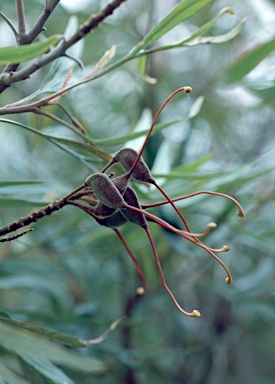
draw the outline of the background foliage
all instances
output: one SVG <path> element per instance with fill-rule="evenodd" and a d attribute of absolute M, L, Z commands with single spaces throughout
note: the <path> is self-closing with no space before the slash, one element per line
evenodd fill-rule
<path fill-rule="evenodd" d="M 141 229 L 129 224 L 121 231 L 144 268 L 149 285 L 147 295 L 133 307 L 129 318 L 111 333 L 106 341 L 88 348 L 79 348 L 77 339 L 93 339 L 106 330 L 113 321 L 126 313 L 138 283 L 136 272 L 122 245 L 109 229 L 99 226 L 88 216 L 73 207 L 67 207 L 36 223 L 32 232 L 17 240 L 1 244 L 0 290 L 1 325 L 0 330 L 0 383 L 7 383 L 116 383 L 143 383 L 147 382 L 228 384 L 249 383 L 273 384 L 275 375 L 272 348 L 275 342 L 274 323 L 274 129 L 274 25 L 275 9 L 273 1 L 250 1 L 218 0 L 210 2 L 203 8 L 152 43 L 149 49 L 173 44 L 186 39 L 227 7 L 236 12 L 225 12 L 205 35 L 222 36 L 237 28 L 237 36 L 228 41 L 223 37 L 204 42 L 193 39 L 184 46 L 149 54 L 146 67 L 144 59 L 130 61 L 96 79 L 69 92 L 61 101 L 84 126 L 94 147 L 80 146 L 81 139 L 69 128 L 44 116 L 29 113 L 1 116 L 0 125 L 1 149 L 0 153 L 1 175 L 0 192 L 1 226 L 29 213 L 31 209 L 61 197 L 83 182 L 90 173 L 100 169 L 117 149 L 126 144 L 136 149 L 140 148 L 140 140 L 130 141 L 135 130 L 147 130 L 157 109 L 167 96 L 179 86 L 190 85 L 194 89 L 189 98 L 178 96 L 167 107 L 158 122 L 164 123 L 180 119 L 179 123 L 153 135 L 143 155 L 170 197 L 208 189 L 228 193 L 238 198 L 247 213 L 244 219 L 238 219 L 233 204 L 217 197 L 195 198 L 179 203 L 192 228 L 203 230 L 208 222 L 215 221 L 219 226 L 206 241 L 211 246 L 229 244 L 232 250 L 223 257 L 233 274 L 234 285 L 224 285 L 224 273 L 202 249 L 196 248 L 155 225 L 151 227 L 167 279 L 178 300 L 188 309 L 199 308 L 202 314 L 200 319 L 187 318 L 178 312 L 161 286 L 147 238 Z M 1 107 L 33 94 L 38 99 L 61 88 L 69 69 L 73 68 L 72 82 L 91 72 L 104 53 L 116 44 L 117 53 L 111 64 L 126 55 L 179 1 L 141 1 L 129 0 L 88 36 L 70 48 L 70 54 L 84 62 L 82 71 L 73 60 L 62 58 L 36 72 L 31 78 L 14 84 L 0 95 Z M 56 8 L 46 25 L 45 37 L 66 33 L 69 37 L 90 14 L 98 11 L 103 2 L 88 1 L 71 11 L 65 0 Z M 26 1 L 25 5 L 28 29 L 32 26 L 44 7 L 44 1 Z M 14 36 L 4 20 L 0 19 L 1 47 L 14 45 Z M 154 189 L 139 188 L 141 200 L 146 203 L 162 199 Z M 16 15 L 14 2 L 4 1 L 0 9 L 16 24 Z M 174 223 L 173 210 L 168 207 L 154 211 L 160 216 Z M 56 105 L 46 109 L 67 122 L 67 116 Z M 3 118 L 15 121 L 22 126 L 4 122 Z M 35 128 L 35 133 L 25 127 Z"/>

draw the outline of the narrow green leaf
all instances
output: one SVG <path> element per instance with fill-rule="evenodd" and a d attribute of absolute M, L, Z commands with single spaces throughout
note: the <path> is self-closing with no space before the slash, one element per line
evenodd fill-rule
<path fill-rule="evenodd" d="M 18 292 L 23 289 L 27 290 L 28 289 L 37 292 L 42 295 L 49 298 L 53 302 L 59 306 L 66 297 L 66 293 L 63 289 L 62 282 L 59 280 L 55 282 L 54 279 L 46 278 L 39 276 L 31 276 L 21 275 L 17 275 L 2 277 L 0 280 L 0 290 L 18 290 Z"/>
<path fill-rule="evenodd" d="M 209 36 L 203 37 L 197 42 L 200 44 L 220 44 L 228 41 L 232 39 L 238 35 L 244 26 L 248 18 L 244 18 L 233 28 L 228 32 L 224 34 L 215 36 Z M 186 44 L 190 46 L 193 44 Z"/>
<path fill-rule="evenodd" d="M 210 152 L 202 157 L 196 160 L 192 163 L 190 163 L 175 167 L 173 170 L 175 172 L 194 172 L 202 165 L 208 161 L 212 159 L 212 155 Z"/>
<path fill-rule="evenodd" d="M 30 384 L 30 383 L 26 381 L 19 376 L 14 372 L 7 366 L 5 365 L 0 361 L 0 384 Z"/>
<path fill-rule="evenodd" d="M 43 336 L 49 340 L 55 341 L 67 346 L 78 347 L 83 347 L 83 343 L 80 340 L 73 336 L 64 333 L 58 332 L 55 331 L 47 328 L 21 321 L 1 316 L 0 321 L 17 327 L 23 329 L 30 331 L 39 335 Z"/>
<path fill-rule="evenodd" d="M 199 113 L 204 102 L 204 98 L 203 96 L 199 96 L 192 105 L 189 112 L 188 117 L 190 119 L 196 117 Z"/>
<path fill-rule="evenodd" d="M 274 240 L 272 236 L 270 237 L 263 236 L 262 234 L 258 235 L 253 232 L 246 230 L 243 229 L 241 233 L 242 233 L 242 241 L 246 243 L 247 245 L 247 240 L 249 243 L 253 243 L 253 247 L 257 248 L 260 252 L 266 251 L 264 252 L 272 254 L 274 253 Z"/>
<path fill-rule="evenodd" d="M 273 168 L 262 170 L 258 172 L 247 175 L 247 169 L 242 167 L 230 171 L 201 173 L 193 172 L 180 172 L 172 170 L 169 174 L 154 174 L 154 177 L 158 178 L 162 177 L 169 181 L 174 180 L 180 179 L 185 180 L 185 179 L 192 180 L 199 180 L 204 182 L 204 189 L 215 190 L 219 187 L 231 187 L 241 185 L 248 182 L 272 172 Z"/>
<path fill-rule="evenodd" d="M 100 145 L 111 146 L 120 145 L 135 139 L 142 136 L 145 136 L 148 132 L 149 127 L 145 129 L 132 132 L 131 132 L 125 135 L 106 139 L 100 139 L 94 140 L 95 143 Z M 183 118 L 171 121 L 171 122 L 159 124 L 156 124 L 153 131 L 153 134 L 162 130 L 168 127 L 191 118 L 195 117 L 199 112 L 203 103 L 204 99 L 202 96 L 199 96 L 192 105 L 189 112 L 188 117 Z"/>
<path fill-rule="evenodd" d="M 6 316 L 0 316 L 0 321 L 17 327 L 23 329 L 30 331 L 33 333 L 40 335 L 50 340 L 55 341 L 59 343 L 67 346 L 80 348 L 81 347 L 86 347 L 103 342 L 108 336 L 110 332 L 116 328 L 116 326 L 125 318 L 120 318 L 111 324 L 111 325 L 103 334 L 98 337 L 94 339 L 86 340 L 79 339 L 75 337 L 65 333 L 59 332 L 43 327 L 18 320 L 12 319 Z"/>
<path fill-rule="evenodd" d="M 182 46 L 194 46 L 200 44 L 220 44 L 228 41 L 232 39 L 238 35 L 242 29 L 246 22 L 248 18 L 243 18 L 237 25 L 228 32 L 224 34 L 215 36 L 208 36 L 202 37 L 204 36 L 199 36 L 195 39 L 191 37 L 181 43 Z"/>
<path fill-rule="evenodd" d="M 186 43 L 195 39 L 199 37 L 201 37 L 205 35 L 217 22 L 225 13 L 228 13 L 232 15 L 234 14 L 234 11 L 230 8 L 223 8 L 218 14 L 217 16 L 205 24 L 201 27 L 196 30 L 188 39 L 184 40 L 185 44 Z"/>
<path fill-rule="evenodd" d="M 44 196 L 45 193 L 49 190 L 50 186 L 41 181 L 4 181 L 0 183 L 0 197 L 7 199 L 7 198 L 14 199 L 25 199 L 29 201 L 33 201 L 38 202 L 35 200 L 40 200 L 40 196 Z M 39 196 L 39 198 L 34 199 L 34 196 Z M 31 198 L 27 198 L 27 196 L 31 196 Z M 5 205 L 8 201 L 4 201 Z M 44 201 L 43 204 L 47 204 Z"/>
<path fill-rule="evenodd" d="M 273 51 L 275 50 L 275 38 L 263 44 L 240 56 L 225 73 L 222 78 L 228 83 L 236 82 L 240 80 L 251 71 L 266 57 Z"/>
<path fill-rule="evenodd" d="M 163 18 L 144 38 L 133 50 L 137 52 L 141 49 L 145 48 L 161 37 L 168 32 L 177 25 L 190 17 L 205 6 L 213 0 L 182 0 L 177 6 L 172 9 L 172 11 Z"/>
<path fill-rule="evenodd" d="M 140 131 L 131 132 L 125 135 L 106 139 L 99 139 L 95 140 L 96 143 L 101 145 L 108 146 L 112 146 L 124 144 L 129 141 L 145 135 L 148 133 L 148 128 L 145 129 Z M 182 121 L 186 119 L 187 118 L 182 118 L 184 119 L 178 119 L 168 123 L 158 124 L 155 125 L 153 133 L 160 131 L 172 125 Z"/>
<path fill-rule="evenodd" d="M 244 18 L 233 28 L 228 32 L 224 34 L 215 36 L 203 36 L 207 29 L 212 26 L 211 21 L 200 28 L 196 31 L 188 38 L 172 44 L 156 47 L 143 51 L 142 50 L 140 54 L 150 53 L 155 52 L 188 46 L 194 46 L 204 44 L 220 44 L 228 41 L 232 39 L 239 34 L 246 22 L 248 18 Z"/>
<path fill-rule="evenodd" d="M 63 85 L 69 70 L 76 65 L 75 61 L 64 58 L 60 58 L 53 62 L 40 88 L 28 97 L 28 101 L 39 95 L 49 92 L 49 93 L 58 91 Z M 78 20 L 76 16 L 71 16 L 67 24 L 64 34 L 65 39 L 69 39 L 76 31 L 78 27 Z M 73 57 L 81 57 L 83 51 L 84 45 L 84 41 L 79 41 L 78 43 L 69 48 L 68 54 Z"/>
<path fill-rule="evenodd" d="M 45 40 L 30 45 L 26 45 L 11 47 L 0 48 L 0 64 L 13 63 L 19 63 L 28 61 L 33 59 L 39 56 L 47 51 L 52 45 L 56 45 L 60 41 L 61 35 L 53 35 Z"/>
<path fill-rule="evenodd" d="M 83 163 L 83 164 L 93 171 L 95 170 L 86 162 L 87 158 L 84 156 L 62 145 L 63 143 L 67 145 L 84 149 L 105 160 L 108 161 L 110 160 L 110 155 L 96 147 L 94 139 L 89 145 L 85 145 L 85 144 L 77 141 L 64 138 L 61 138 L 43 133 L 31 127 L 16 121 L 11 120 L 3 118 L 0 118 L 0 122 L 2 122 L 15 125 L 25 129 L 47 139 L 50 142 L 71 155 L 75 157 Z"/>
<path fill-rule="evenodd" d="M 136 63 L 139 74 L 143 77 L 145 74 L 147 62 L 147 56 L 143 55 L 145 56 L 141 56 L 136 59 Z"/>
<path fill-rule="evenodd" d="M 39 184 L 43 184 L 43 182 L 37 181 L 0 181 L 0 188 L 5 187 L 21 186 Z"/>
<path fill-rule="evenodd" d="M 9 208 L 28 207 L 39 207 L 47 205 L 50 202 L 32 201 L 23 199 L 11 198 L 12 197 L 6 198 L 2 198 L 1 196 L 0 201 L 0 208 Z"/>
<path fill-rule="evenodd" d="M 63 372 L 48 360 L 39 358 L 37 357 L 33 357 L 21 356 L 21 359 L 30 366 L 37 372 L 45 379 L 46 379 L 47 383 L 58 384 L 74 384 L 74 382 Z"/>
<path fill-rule="evenodd" d="M 275 87 L 273 86 L 269 87 L 264 87 L 259 89 L 254 87 L 249 87 L 250 91 L 253 92 L 262 98 L 266 104 L 273 104 L 275 99 Z"/>
<path fill-rule="evenodd" d="M 136 61 L 137 68 L 140 75 L 143 79 L 145 81 L 149 83 L 150 84 L 155 84 L 157 83 L 157 79 L 151 77 L 146 74 L 147 56 L 148 55 L 142 55 L 137 58 Z"/>
<path fill-rule="evenodd" d="M 13 327 L 2 323 L 0 329 L 0 339 L 2 348 L 22 358 L 29 358 L 36 359 L 38 355 L 40 359 L 45 359 L 57 364 L 65 366 L 75 370 L 90 373 L 104 373 L 107 369 L 107 364 L 97 359 L 85 357 L 69 350 L 63 348 L 41 337 L 32 334 L 31 332 Z"/>
<path fill-rule="evenodd" d="M 266 175 L 273 171 L 274 171 L 274 167 L 272 168 L 268 168 L 260 171 L 247 174 L 241 167 L 239 172 L 236 170 L 230 174 L 226 175 L 222 175 L 219 177 L 215 178 L 208 184 L 207 188 L 210 189 L 225 188 L 229 187 L 230 188 L 242 186 L 245 184 L 255 180 L 258 178 Z"/>

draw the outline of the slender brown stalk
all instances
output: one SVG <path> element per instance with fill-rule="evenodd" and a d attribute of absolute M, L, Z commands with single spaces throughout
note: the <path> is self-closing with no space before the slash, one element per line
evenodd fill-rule
<path fill-rule="evenodd" d="M 24 1 L 22 0 L 16 0 L 16 5 L 18 24 L 18 34 L 19 32 L 18 38 L 20 38 L 20 36 L 25 36 L 26 34 L 26 27 L 25 16 L 24 5 Z"/>
<path fill-rule="evenodd" d="M 123 244 L 126 250 L 133 262 L 137 271 L 143 286 L 144 291 L 142 291 L 143 293 L 144 294 L 147 289 L 147 285 L 145 277 L 143 272 L 139 264 L 129 247 L 125 240 L 121 234 L 118 230 L 114 228 L 114 230 L 117 235 Z"/>

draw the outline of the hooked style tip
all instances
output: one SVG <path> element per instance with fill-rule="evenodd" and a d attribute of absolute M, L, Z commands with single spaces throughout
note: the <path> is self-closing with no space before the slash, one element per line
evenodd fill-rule
<path fill-rule="evenodd" d="M 244 217 L 245 214 L 243 209 L 240 207 L 237 213 L 238 216 L 240 217 Z"/>
<path fill-rule="evenodd" d="M 225 244 L 222 248 L 222 252 L 228 252 L 230 249 L 230 247 L 226 245 Z"/>
<path fill-rule="evenodd" d="M 142 287 L 138 287 L 136 290 L 136 295 L 141 296 L 143 296 L 146 292 L 146 290 Z"/>
<path fill-rule="evenodd" d="M 184 86 L 186 87 L 183 87 L 185 93 L 187 94 L 191 92 L 192 90 L 193 89 L 189 86 Z"/>
<path fill-rule="evenodd" d="M 211 252 L 212 251 L 216 253 L 221 253 L 228 252 L 230 249 L 230 247 L 226 245 L 225 244 L 222 248 L 218 249 L 211 248 Z"/>
<path fill-rule="evenodd" d="M 192 316 L 195 317 L 200 317 L 201 315 L 199 311 L 197 310 L 193 310 L 192 312 Z"/>
<path fill-rule="evenodd" d="M 217 224 L 213 222 L 209 222 L 211 223 L 208 223 L 207 228 L 208 226 L 208 229 L 214 230 L 217 226 Z"/>
<path fill-rule="evenodd" d="M 228 276 L 225 280 L 226 284 L 230 285 L 230 283 L 231 285 L 233 281 L 231 277 L 229 278 Z"/>

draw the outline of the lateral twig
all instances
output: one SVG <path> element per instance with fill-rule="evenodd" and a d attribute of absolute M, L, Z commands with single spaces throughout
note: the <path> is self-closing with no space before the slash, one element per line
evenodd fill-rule
<path fill-rule="evenodd" d="M 24 4 L 23 0 L 16 0 L 16 6 L 18 25 L 18 33 L 17 40 L 20 39 L 21 36 L 25 36 L 26 34 L 26 26 L 25 17 Z"/>
<path fill-rule="evenodd" d="M 127 0 L 113 0 L 108 3 L 96 14 L 90 16 L 78 29 L 76 33 L 67 40 L 63 39 L 57 47 L 53 48 L 47 53 L 43 55 L 38 59 L 19 71 L 15 72 L 18 66 L 17 64 L 9 65 L 6 67 L 0 76 L 0 94 L 13 83 L 21 81 L 25 79 L 42 67 L 60 57 L 66 56 L 66 50 L 83 38 L 99 25 L 104 19 L 113 14 L 114 10 Z M 44 11 L 44 15 L 29 34 L 25 35 L 24 40 L 24 44 L 30 44 L 33 40 L 43 28 L 44 19 L 52 13 L 54 7 L 50 10 L 46 8 Z M 57 0 L 55 6 L 58 2 Z"/>
<path fill-rule="evenodd" d="M 17 31 L 15 27 L 11 21 L 4 13 L 0 11 L 0 17 L 2 17 L 6 22 L 9 26 L 13 32 L 15 36 L 16 40 L 17 39 L 17 35 L 18 35 Z"/>
<path fill-rule="evenodd" d="M 9 233 L 11 233 L 19 229 L 27 226 L 31 224 L 36 222 L 43 217 L 51 215 L 54 212 L 61 209 L 66 205 L 73 205 L 74 200 L 81 199 L 81 196 L 91 193 L 91 190 L 84 184 L 82 184 L 64 197 L 49 204 L 37 210 L 26 216 L 21 217 L 17 220 L 13 222 L 8 224 L 0 229 L 0 236 L 3 236 Z M 9 241 L 17 238 L 21 236 L 27 232 L 32 229 L 29 229 L 19 234 L 7 239 L 0 239 L 0 242 Z"/>
<path fill-rule="evenodd" d="M 0 239 L 0 242 L 7 242 L 17 239 L 22 236 L 31 231 L 33 231 L 33 228 L 29 228 L 13 236 Z"/>

